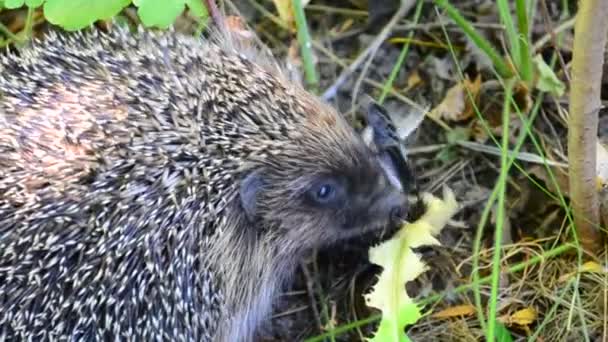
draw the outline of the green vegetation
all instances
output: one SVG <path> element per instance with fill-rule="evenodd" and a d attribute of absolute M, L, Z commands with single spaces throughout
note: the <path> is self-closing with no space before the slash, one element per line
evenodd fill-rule
<path fill-rule="evenodd" d="M 413 48 L 419 47 L 418 57 L 422 60 L 440 50 L 454 65 L 453 78 L 462 84 L 470 77 L 461 67 L 462 47 L 448 27 L 450 23 L 491 62 L 491 70 L 484 74 L 484 82 L 496 84 L 498 89 L 490 96 L 497 104 L 498 124 L 488 117 L 488 104 L 479 99 L 480 90 L 464 87 L 462 101 L 470 107 L 471 116 L 466 125 L 446 123 L 446 118 L 428 115 L 436 124 L 433 138 L 441 152 L 436 154 L 433 166 L 455 164 L 462 155 L 444 152 L 475 146 L 484 151 L 494 151 L 495 177 L 483 202 L 478 205 L 471 231 L 470 259 L 457 261 L 470 266 L 471 270 L 462 274 L 465 283 L 439 292 L 432 292 L 414 299 L 414 305 L 429 311 L 421 316 L 418 310 L 395 314 L 392 321 L 407 322 L 428 319 L 447 297 L 461 295 L 471 304 L 473 319 L 466 322 L 471 338 L 484 338 L 489 341 L 512 341 L 516 333 L 532 341 L 559 336 L 559 332 L 547 331 L 553 319 L 563 321 L 564 331 L 578 324 L 589 340 L 589 304 L 585 302 L 585 261 L 606 262 L 599 257 L 603 254 L 598 213 L 599 198 L 587 194 L 596 190 L 595 147 L 603 60 L 598 57 L 604 51 L 606 27 L 596 20 L 608 16 L 606 5 L 600 1 L 583 2 L 583 16 L 578 18 L 571 68 L 560 51 L 566 26 L 545 32 L 552 46 L 544 51 L 533 38 L 533 25 L 539 25 L 534 8 L 543 6 L 543 1 L 496 0 L 497 35 L 506 42 L 501 45 L 487 34 L 487 29 L 474 20 L 472 14 L 461 9 L 457 1 L 437 0 L 430 2 L 419 0 L 408 19 L 398 18 L 409 29 L 397 58 L 391 62 L 389 75 L 379 81 L 362 72 L 361 81 L 375 91 L 380 104 L 392 100 L 411 104 L 403 83 L 397 81 Z M 78 0 L 0 0 L 0 9 L 28 8 L 25 25 L 16 33 L 0 22 L 1 45 L 24 42 L 31 37 L 35 21 L 34 10 L 41 11 L 46 21 L 72 32 L 114 18 L 129 6 L 136 8 L 137 15 L 143 26 L 167 29 L 186 9 L 204 26 L 209 15 L 202 0 L 109 0 L 101 2 Z M 307 88 L 317 93 L 325 75 L 317 65 L 319 59 L 328 60 L 343 70 L 350 70 L 357 55 L 341 57 L 326 47 L 309 23 L 311 15 L 319 12 L 348 18 L 330 27 L 342 33 L 340 25 L 347 27 L 371 14 L 363 7 L 343 8 L 297 0 L 281 10 L 283 16 L 289 15 L 285 8 L 293 11 L 293 24 L 269 11 L 271 1 L 250 1 L 265 21 L 255 27 L 269 41 L 296 39 Z M 540 227 L 512 227 L 509 212 L 515 204 L 509 203 L 510 189 L 521 187 L 516 178 L 524 179 L 546 201 L 551 201 L 553 214 L 560 217 L 559 225 L 552 221 L 553 234 L 538 237 L 532 242 L 525 240 L 525 234 L 515 241 L 507 240 L 512 230 L 534 230 Z M 503 296 L 518 296 L 505 279 L 523 279 L 531 273 L 539 274 L 528 290 L 538 287 L 539 295 L 556 299 L 546 306 L 540 319 L 525 332 L 514 332 L 501 316 L 506 314 L 501 302 Z M 312 285 L 322 304 L 322 322 L 315 322 L 320 333 L 306 342 L 337 340 L 342 334 L 381 321 L 382 315 L 376 313 L 350 322 L 335 320 L 323 294 Z M 564 133 L 545 132 L 552 123 L 546 112 L 555 112 L 554 117 L 565 117 L 563 124 L 570 134 L 567 144 L 569 161 L 567 169 L 555 166 L 564 149 L 557 152 L 547 146 L 548 136 L 558 137 Z M 551 286 L 542 283 L 546 264 L 568 265 L 570 274 L 557 273 L 549 275 Z M 487 138 L 487 143 L 470 142 L 478 132 L 472 129 L 474 123 Z M 563 0 L 561 21 L 570 21 L 569 0 Z M 570 116 L 561 103 L 569 91 Z M 567 172 L 569 187 L 565 188 L 560 172 Z M 423 26 L 438 24 L 438 33 Z M 423 21 L 433 14 L 437 14 L 432 24 Z M 416 82 L 410 69 L 407 82 Z M 533 170 L 527 162 L 531 160 L 539 167 Z M 590 73 L 584 74 L 583 66 L 589 66 Z M 270 27 L 281 34 L 268 33 Z M 350 72 L 359 72 L 358 64 Z"/>

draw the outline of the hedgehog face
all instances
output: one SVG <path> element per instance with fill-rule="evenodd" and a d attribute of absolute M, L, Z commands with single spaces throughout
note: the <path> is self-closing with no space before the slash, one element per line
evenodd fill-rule
<path fill-rule="evenodd" d="M 246 178 L 241 185 L 241 202 L 253 225 L 262 232 L 284 239 L 285 244 L 295 244 L 299 248 L 321 247 L 368 233 L 393 227 L 402 222 L 407 211 L 406 196 L 400 188 L 394 186 L 376 158 L 370 153 L 369 157 L 338 168 L 322 170 L 310 170 L 302 169 L 299 174 L 281 172 L 277 170 L 267 169 Z"/>
<path fill-rule="evenodd" d="M 336 235 L 334 239 L 356 235 L 381 227 L 397 224 L 405 218 L 406 210 L 406 201 L 405 194 L 391 184 L 386 176 L 377 165 L 370 164 L 357 168 L 345 169 L 329 174 L 322 174 L 314 176 L 307 186 L 307 190 L 301 195 L 301 206 L 305 211 L 318 218 L 323 217 L 320 221 L 325 222 L 327 229 L 334 230 Z"/>
<path fill-rule="evenodd" d="M 389 230 L 402 222 L 407 212 L 407 201 L 402 184 L 391 181 L 391 175 L 397 174 L 397 164 L 390 159 L 383 158 L 384 151 L 370 149 L 359 139 L 350 146 L 344 146 L 340 149 L 326 149 L 327 155 L 321 151 L 299 150 L 302 155 L 294 156 L 295 151 L 250 174 L 242 180 L 240 196 L 242 207 L 253 225 L 261 232 L 271 234 L 273 239 L 278 237 L 284 239 L 285 244 L 294 244 L 299 248 L 321 247 L 376 231 Z M 289 167 L 296 159 L 300 164 Z M 302 163 L 305 157 L 309 158 L 309 163 Z"/>

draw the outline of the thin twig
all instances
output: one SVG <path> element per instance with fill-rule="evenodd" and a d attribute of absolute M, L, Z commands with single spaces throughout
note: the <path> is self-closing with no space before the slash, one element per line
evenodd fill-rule
<path fill-rule="evenodd" d="M 515 159 L 531 163 L 553 166 L 558 167 L 567 168 L 568 164 L 567 163 L 550 160 L 534 154 L 526 152 L 516 152 L 512 150 L 508 150 L 507 153 Z M 462 140 L 455 143 L 458 145 L 474 151 L 493 155 L 497 156 L 501 156 L 501 149 L 494 146 L 482 144 L 470 141 L 466 141 Z"/>
<path fill-rule="evenodd" d="M 545 34 L 544 36 L 537 40 L 533 46 L 533 53 L 537 53 L 543 48 L 545 44 L 549 43 L 553 38 L 561 33 L 574 27 L 575 21 L 575 17 L 573 17 L 555 27 L 552 31 Z"/>
<path fill-rule="evenodd" d="M 540 3 L 542 11 L 543 19 L 546 29 L 550 34 L 552 44 L 556 52 L 560 65 L 568 83 L 570 83 L 571 79 L 567 69 L 566 64 L 562 55 L 559 49 L 559 45 L 557 39 L 557 35 L 555 32 L 552 21 L 550 17 L 548 8 L 545 0 L 541 0 Z"/>
<path fill-rule="evenodd" d="M 9 40 L 15 41 L 19 41 L 20 39 L 20 38 L 8 29 L 4 24 L 0 23 L 0 32 L 4 34 Z"/>
<path fill-rule="evenodd" d="M 355 60 L 355 61 L 342 71 L 342 72 L 332 85 L 323 93 L 322 98 L 327 101 L 335 96 L 338 89 L 368 57 L 375 54 L 380 46 L 386 39 L 396 25 L 414 5 L 415 1 L 411 0 L 401 0 L 401 5 L 395 14 L 373 41 Z"/>
<path fill-rule="evenodd" d="M 223 30 L 227 28 L 225 26 L 225 22 L 224 18 L 222 14 L 219 10 L 214 0 L 204 0 L 204 3 L 211 18 L 215 24 L 215 25 L 219 27 L 219 29 L 223 31 Z"/>
<path fill-rule="evenodd" d="M 320 332 L 320 333 L 324 333 L 323 326 L 317 306 L 313 284 L 313 280 L 311 275 L 305 263 L 301 261 L 300 265 L 305 278 L 305 282 L 312 312 Z"/>
<path fill-rule="evenodd" d="M 378 44 L 374 50 L 370 52 L 370 55 L 362 69 L 360 74 L 356 81 L 351 95 L 352 101 L 351 106 L 355 108 L 355 103 L 358 96 L 359 90 L 364 79 L 372 63 L 381 44 Z M 416 2 L 416 0 L 403 0 L 397 12 L 397 14 L 401 11 L 403 11 L 403 17 L 411 9 Z M 396 25 L 400 18 L 398 18 L 394 25 Z M 410 45 L 406 43 L 406 47 Z M 391 30 L 395 28 L 392 26 Z"/>

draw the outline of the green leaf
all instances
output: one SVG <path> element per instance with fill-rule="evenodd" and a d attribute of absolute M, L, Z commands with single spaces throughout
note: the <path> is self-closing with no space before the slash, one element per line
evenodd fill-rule
<path fill-rule="evenodd" d="M 183 12 L 186 0 L 138 0 L 133 2 L 138 8 L 138 14 L 143 24 L 148 27 L 155 26 L 161 28 L 168 28 L 175 20 L 179 14 Z"/>
<path fill-rule="evenodd" d="M 19 8 L 23 6 L 25 2 L 24 0 L 5 0 L 4 5 L 7 9 L 14 9 Z"/>
<path fill-rule="evenodd" d="M 439 241 L 435 237 L 459 208 L 453 193 L 445 187 L 444 191 L 443 200 L 436 198 L 429 194 L 423 194 L 422 198 L 427 208 L 425 214 L 417 221 L 405 224 L 393 238 L 369 249 L 369 261 L 384 268 L 372 291 L 365 296 L 367 305 L 382 310 L 382 318 L 378 329 L 373 337 L 368 341 L 379 342 L 388 341 L 405 342 L 411 341 L 404 332 L 405 327 L 418 321 L 422 315 L 419 308 L 408 295 L 405 289 L 405 284 L 416 278 L 427 269 L 427 265 L 422 262 L 421 257 L 412 249 L 421 246 L 438 245 Z"/>
<path fill-rule="evenodd" d="M 448 144 L 452 145 L 455 144 L 460 141 L 464 141 L 468 140 L 471 134 L 471 129 L 468 127 L 457 127 L 447 132 L 446 137 Z"/>
<path fill-rule="evenodd" d="M 545 62 L 541 55 L 537 55 L 534 59 L 534 63 L 537 69 L 539 77 L 536 84 L 536 88 L 542 91 L 546 91 L 558 96 L 562 96 L 566 89 L 564 84 L 557 77 L 552 69 Z"/>
<path fill-rule="evenodd" d="M 205 19 L 209 16 L 207 8 L 203 5 L 203 1 L 201 0 L 186 0 L 186 4 L 191 11 L 194 16 L 200 19 Z"/>
<path fill-rule="evenodd" d="M 512 342 L 513 340 L 512 336 L 510 332 L 505 326 L 505 325 L 499 322 L 496 322 L 496 338 L 497 342 Z"/>
<path fill-rule="evenodd" d="M 45 0 L 25 0 L 26 7 L 27 6 L 31 8 L 36 8 L 42 5 L 44 1 Z"/>
<path fill-rule="evenodd" d="M 44 14 L 48 21 L 53 24 L 58 25 L 67 30 L 79 30 L 92 24 L 98 20 L 107 20 L 119 13 L 125 7 L 130 4 L 131 0 L 106 0 L 102 1 L 80 0 L 46 0 L 44 7 Z"/>

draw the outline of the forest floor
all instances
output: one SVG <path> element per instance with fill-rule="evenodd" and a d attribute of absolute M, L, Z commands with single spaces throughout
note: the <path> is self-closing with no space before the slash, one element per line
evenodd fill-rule
<path fill-rule="evenodd" d="M 425 307 L 426 316 L 406 331 L 413 341 L 481 341 L 486 336 L 479 320 L 477 308 L 487 309 L 491 289 L 488 283 L 478 286 L 481 305 L 476 305 L 474 290 L 460 290 L 472 283 L 474 264 L 478 263 L 479 279 L 490 275 L 496 226 L 496 205 L 490 206 L 489 217 L 483 224 L 482 215 L 499 176 L 504 84 L 492 69 L 492 62 L 442 10 L 429 1 L 422 5 L 416 21 L 416 1 L 383 38 L 382 31 L 398 10 L 400 1 L 311 1 L 305 9 L 312 40 L 316 69 L 320 75 L 319 94 L 332 87 L 343 71 L 379 38 L 382 42 L 369 63 L 369 58 L 354 69 L 328 100 L 344 113 L 355 116 L 359 113 L 358 101 L 364 94 L 383 99 L 383 105 L 397 122 L 417 110 L 427 110 L 427 117 L 414 135 L 406 140 L 419 191 L 438 194 L 445 184 L 454 191 L 462 208 L 440 237 L 442 247 L 421 251 L 431 270 L 406 286 L 409 295 L 421 302 L 437 294 Z M 498 320 L 514 341 L 606 341 L 607 278 L 602 259 L 582 267 L 575 249 L 562 248 L 572 242 L 568 204 L 567 151 L 568 94 L 515 88 L 514 97 L 525 119 L 533 118 L 529 136 L 524 141 L 515 164 L 508 174 L 498 297 Z M 366 262 L 366 249 L 355 242 L 341 248 L 317 252 L 301 265 L 295 285 L 284 293 L 265 337 L 267 341 L 303 340 L 324 334 L 326 341 L 359 341 L 375 330 L 375 324 L 359 325 L 342 333 L 341 327 L 363 321 L 373 313 L 365 304 L 362 296 L 375 281 L 379 268 Z M 534 56 L 540 56 L 552 69 L 557 79 L 567 87 L 571 66 L 575 1 L 535 1 L 535 15 L 530 20 L 530 38 Z M 269 0 L 262 6 L 242 0 L 239 7 L 249 23 L 276 54 L 297 65 L 299 46 L 294 34 L 277 23 L 276 10 Z M 506 34 L 495 1 L 452 1 L 454 5 L 476 29 L 506 55 Z M 510 116 L 509 142 L 512 149 L 525 128 L 521 117 L 514 112 Z M 600 111 L 600 138 L 608 128 L 607 111 Z M 383 90 L 395 68 L 398 73 L 384 98 Z M 398 59 L 407 42 L 409 46 L 402 64 Z M 604 76 L 604 95 L 608 89 L 608 77 Z M 337 328 L 340 333 L 327 334 Z"/>
<path fill-rule="evenodd" d="M 489 217 L 484 220 L 484 213 L 500 173 L 502 118 L 505 87 L 493 68 L 492 62 L 433 1 L 425 1 L 417 11 L 417 1 L 413 1 L 383 35 L 384 30 L 405 0 L 313 0 L 306 5 L 305 11 L 313 47 L 314 67 L 319 76 L 319 94 L 337 84 L 336 92 L 326 95 L 327 100 L 355 122 L 361 113 L 359 102 L 364 94 L 382 100 L 382 104 L 399 124 L 414 111 L 426 111 L 427 117 L 406 143 L 418 190 L 438 194 L 445 185 L 454 191 L 461 208 L 439 237 L 442 246 L 420 250 L 431 269 L 406 286 L 409 295 L 419 302 L 424 302 L 426 315 L 406 332 L 413 341 L 481 341 L 486 336 L 479 315 L 484 316 L 492 290 L 488 281 L 472 287 L 476 263 L 479 278 L 490 276 L 496 227 L 496 204 L 488 207 Z M 535 88 L 515 87 L 513 98 L 521 110 L 510 114 L 508 135 L 511 149 L 524 137 L 515 162 L 508 174 L 505 201 L 498 298 L 498 323 L 514 341 L 596 341 L 607 340 L 608 276 L 602 258 L 583 265 L 576 248 L 572 246 L 571 218 L 568 210 L 567 133 L 568 93 Z M 356 324 L 377 313 L 366 307 L 362 296 L 374 282 L 379 269 L 368 262 L 365 241 L 358 240 L 330 250 L 316 251 L 300 265 L 294 285 L 285 289 L 277 303 L 272 321 L 264 328 L 261 336 L 264 341 L 358 341 L 374 332 L 376 320 L 370 318 L 368 324 Z M 531 0 L 534 15 L 529 18 L 531 54 L 544 60 L 555 76 L 551 89 L 563 84 L 568 90 L 576 0 Z M 272 1 L 233 0 L 234 7 L 226 6 L 227 13 L 240 15 L 279 60 L 303 70 L 294 26 L 282 22 Z M 452 2 L 469 23 L 504 55 L 508 55 L 505 29 L 495 1 L 473 0 Z M 21 12 L 0 12 L 0 21 L 16 33 L 26 20 Z M 335 83 L 341 73 L 375 42 L 381 42 L 369 58 L 348 73 L 343 82 Z M 608 115 L 605 109 L 600 114 L 600 137 L 608 135 Z M 192 22 L 185 18 L 175 25 L 178 30 L 191 30 Z M 608 72 L 604 72 L 604 98 L 608 97 Z M 35 33 L 44 32 L 45 23 L 37 23 Z M 401 63 L 400 56 L 407 43 L 407 51 Z M 394 69 L 394 80 L 388 84 Z"/>

